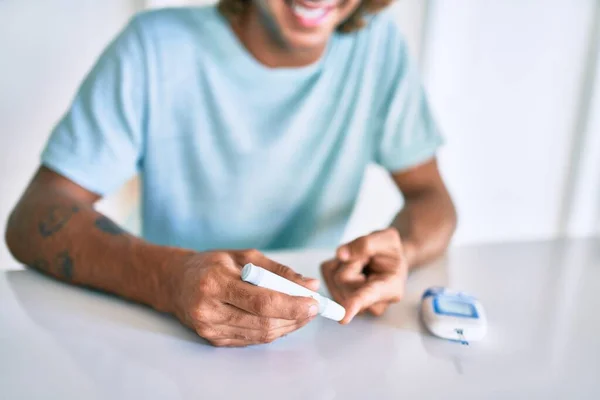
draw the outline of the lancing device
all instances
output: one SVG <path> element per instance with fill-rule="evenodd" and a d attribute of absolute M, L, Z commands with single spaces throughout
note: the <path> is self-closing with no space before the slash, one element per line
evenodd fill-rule
<path fill-rule="evenodd" d="M 276 291 L 293 296 L 310 297 L 316 300 L 319 304 L 319 314 L 324 317 L 336 321 L 341 321 L 345 315 L 345 309 L 339 304 L 319 294 L 293 282 L 256 265 L 249 263 L 244 266 L 241 273 L 241 277 L 243 281 L 247 282 L 260 287 Z"/>

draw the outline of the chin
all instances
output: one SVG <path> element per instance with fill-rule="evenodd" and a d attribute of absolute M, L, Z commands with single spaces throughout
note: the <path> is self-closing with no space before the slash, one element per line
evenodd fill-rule
<path fill-rule="evenodd" d="M 313 34 L 314 35 L 299 34 L 292 32 L 284 38 L 287 49 L 288 47 L 290 50 L 301 51 L 305 51 L 318 50 L 323 49 L 326 45 L 330 36 L 331 36 L 331 32 L 326 33 L 321 35 Z"/>
<path fill-rule="evenodd" d="M 359 3 L 359 0 L 322 0 L 318 1 L 304 0 L 277 0 L 271 2 L 271 14 L 276 21 L 281 38 L 287 47 L 296 50 L 306 50 L 323 48 L 338 26 Z"/>

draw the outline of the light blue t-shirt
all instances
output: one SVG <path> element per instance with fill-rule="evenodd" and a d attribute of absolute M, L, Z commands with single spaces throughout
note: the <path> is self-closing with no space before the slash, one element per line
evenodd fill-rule
<path fill-rule="evenodd" d="M 69 111 L 56 127 L 42 155 L 43 164 L 93 192 L 106 196 L 139 172 L 142 185 L 142 236 L 153 243 L 196 249 L 251 248 L 272 249 L 333 246 L 338 243 L 352 211 L 367 163 L 376 162 L 391 171 L 400 171 L 432 158 L 442 141 L 428 108 L 416 68 L 408 58 L 406 45 L 393 19 L 384 13 L 374 16 L 366 28 L 352 34 L 334 34 L 321 60 L 306 67 L 273 69 L 262 65 L 250 55 L 214 6 L 153 11 L 137 15 L 108 47 L 82 85 Z"/>

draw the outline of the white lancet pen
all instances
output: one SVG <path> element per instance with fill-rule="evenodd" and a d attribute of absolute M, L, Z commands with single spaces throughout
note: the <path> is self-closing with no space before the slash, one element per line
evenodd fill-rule
<path fill-rule="evenodd" d="M 319 294 L 256 265 L 249 263 L 242 268 L 241 276 L 242 280 L 257 286 L 273 290 L 293 296 L 311 297 L 319 303 L 319 314 L 324 317 L 336 321 L 341 321 L 345 315 L 345 309 L 339 304 Z"/>

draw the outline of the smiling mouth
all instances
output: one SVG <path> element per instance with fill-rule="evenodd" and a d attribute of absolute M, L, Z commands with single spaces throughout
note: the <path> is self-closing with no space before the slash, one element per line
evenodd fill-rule
<path fill-rule="evenodd" d="M 288 4 L 293 14 L 301 25 L 308 27 L 314 27 L 320 25 L 337 5 L 338 1 L 336 0 L 291 0 Z"/>

